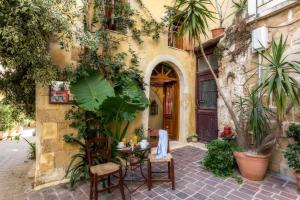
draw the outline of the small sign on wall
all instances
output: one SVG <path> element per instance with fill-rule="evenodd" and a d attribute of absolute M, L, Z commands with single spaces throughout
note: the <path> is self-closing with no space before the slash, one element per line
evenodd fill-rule
<path fill-rule="evenodd" d="M 73 102 L 73 97 L 69 89 L 70 83 L 65 81 L 51 81 L 51 84 L 49 88 L 49 103 L 52 104 L 69 104 Z"/>

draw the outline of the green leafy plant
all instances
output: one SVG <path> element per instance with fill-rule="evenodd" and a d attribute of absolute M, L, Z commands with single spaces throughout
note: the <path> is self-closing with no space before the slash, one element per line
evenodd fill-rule
<path fill-rule="evenodd" d="M 289 144 L 284 152 L 284 157 L 287 159 L 289 167 L 292 169 L 296 170 L 300 170 L 300 125 L 292 124 L 291 124 L 288 129 L 287 132 L 287 136 L 293 138 L 295 142 L 294 144 Z"/>
<path fill-rule="evenodd" d="M 213 53 L 216 58 L 220 61 L 222 60 L 225 49 L 226 49 L 224 45 L 220 44 L 218 44 L 214 50 L 214 52 Z"/>
<path fill-rule="evenodd" d="M 296 75 L 300 75 L 300 62 L 295 60 L 288 60 L 289 56 L 295 54 L 299 54 L 298 52 L 294 53 L 286 53 L 287 45 L 287 37 L 285 40 L 281 34 L 279 41 L 272 40 L 271 49 L 260 54 L 267 62 L 266 64 L 262 64 L 263 77 L 260 84 L 257 89 L 267 96 L 268 104 L 269 106 L 272 100 L 276 106 L 276 112 L 277 126 L 276 131 L 265 138 L 259 150 L 260 151 L 266 151 L 272 149 L 277 140 L 282 133 L 282 122 L 287 112 L 288 102 L 290 102 L 294 105 L 299 105 L 299 98 L 300 86 L 298 81 L 293 77 Z"/>
<path fill-rule="evenodd" d="M 233 171 L 236 165 L 236 163 L 235 159 L 233 155 L 233 151 L 237 149 L 237 145 L 233 142 L 224 140 L 215 140 L 210 143 L 207 146 L 208 151 L 206 156 L 205 157 L 201 162 L 204 166 L 217 176 L 222 177 L 226 177 L 231 176 L 233 175 Z"/>
<path fill-rule="evenodd" d="M 32 160 L 36 159 L 36 144 L 35 142 L 31 142 L 25 138 L 23 136 L 22 139 L 24 139 L 29 146 L 30 148 L 28 152 L 28 158 Z"/>
<path fill-rule="evenodd" d="M 300 142 L 300 125 L 292 124 L 291 124 L 286 132 L 287 136 L 294 139 L 296 142 Z"/>
<path fill-rule="evenodd" d="M 146 131 L 143 125 L 142 124 L 139 128 L 135 129 L 135 130 L 136 137 L 137 135 L 140 140 L 146 139 L 145 133 Z"/>
<path fill-rule="evenodd" d="M 236 17 L 241 17 L 243 13 L 246 9 L 248 4 L 248 0 L 238 0 L 236 1 L 232 1 L 234 10 L 235 10 L 234 12 Z"/>
<path fill-rule="evenodd" d="M 8 105 L 6 105 L 2 103 L 0 103 L 0 130 L 2 131 L 6 131 L 11 129 L 15 127 L 15 122 L 12 115 L 12 111 L 13 109 Z"/>
<path fill-rule="evenodd" d="M 114 90 L 110 83 L 99 73 L 95 72 L 86 77 L 78 79 L 76 82 L 72 83 L 70 89 L 73 95 L 77 105 L 82 109 L 87 111 L 96 112 L 98 111 L 100 106 L 104 101 L 106 98 L 115 96 Z"/>
<path fill-rule="evenodd" d="M 262 97 L 260 92 L 257 90 L 253 90 L 253 89 L 248 91 L 248 95 L 244 97 L 240 97 L 238 102 L 236 102 L 238 112 L 240 113 L 240 122 L 244 124 L 243 127 L 245 134 L 249 133 L 249 131 L 252 131 L 254 135 L 255 143 L 256 148 L 259 149 L 262 144 L 262 142 L 270 129 L 270 117 L 274 114 L 271 109 L 264 105 L 262 101 Z M 257 153 L 261 153 L 263 152 L 259 152 Z"/>
<path fill-rule="evenodd" d="M 35 88 L 37 83 L 46 85 L 60 76 L 61 69 L 52 62 L 49 50 L 49 41 L 57 40 L 64 47 L 69 47 L 69 42 L 73 37 L 70 30 L 73 20 L 76 15 L 75 11 L 75 1 L 71 0 L 67 1 L 55 0 L 1 0 L 0 5 L 0 64 L 4 70 L 0 74 L 0 90 L 2 95 L 4 95 L 5 101 L 18 110 L 23 112 L 29 117 L 34 118 L 35 114 Z"/>
<path fill-rule="evenodd" d="M 212 3 L 208 0 L 176 0 L 175 4 L 172 10 L 174 10 L 177 12 L 172 13 L 169 18 L 170 24 L 179 24 L 179 35 L 183 36 L 187 34 L 189 38 L 189 42 L 193 45 L 199 45 L 199 49 L 205 61 L 216 82 L 217 89 L 225 105 L 228 110 L 233 122 L 235 126 L 235 130 L 238 136 L 237 140 L 240 146 L 244 146 L 243 142 L 244 140 L 244 133 L 242 128 L 239 123 L 237 115 L 228 99 L 227 99 L 221 86 L 218 78 L 205 53 L 202 43 L 201 39 L 202 35 L 207 36 L 208 20 L 214 20 L 213 13 L 209 7 Z"/>
<path fill-rule="evenodd" d="M 114 88 L 101 74 L 92 72 L 90 75 L 79 79 L 71 84 L 70 90 L 74 95 L 76 106 L 78 107 L 69 112 L 68 118 L 73 120 L 71 126 L 78 129 L 79 132 L 77 136 L 67 135 L 64 136 L 64 141 L 71 144 L 75 144 L 79 145 L 80 149 L 79 153 L 73 155 L 70 164 L 66 171 L 66 176 L 70 178 L 70 187 L 74 188 L 79 180 L 85 180 L 89 178 L 89 170 L 86 156 L 84 140 L 93 138 L 99 135 L 106 135 L 112 137 L 113 141 L 112 148 L 112 154 L 113 158 L 117 156 L 116 150 L 116 146 L 123 138 L 126 135 L 128 127 L 131 121 L 134 120 L 138 112 L 144 110 L 148 105 L 148 101 L 143 91 L 138 83 L 134 80 L 127 78 L 120 81 Z"/>
<path fill-rule="evenodd" d="M 65 135 L 63 140 L 67 143 L 71 144 L 75 144 L 79 145 L 79 153 L 77 153 L 71 156 L 71 160 L 66 170 L 66 174 L 65 177 L 69 177 L 69 184 L 71 189 L 74 189 L 77 183 L 82 180 L 88 180 L 90 177 L 89 171 L 89 167 L 87 157 L 85 150 L 85 144 L 79 139 L 78 138 L 71 135 Z"/>
<path fill-rule="evenodd" d="M 126 134 L 129 125 L 136 117 L 139 112 L 144 110 L 148 106 L 149 102 L 145 95 L 144 91 L 139 88 L 136 82 L 129 79 L 128 78 L 127 82 L 119 93 L 116 97 L 110 97 L 106 100 L 104 102 L 100 108 L 103 118 L 111 128 L 112 124 L 115 127 L 111 133 L 111 136 L 118 142 L 122 141 Z M 122 127 L 122 125 L 124 122 L 126 126 Z M 116 89 L 120 91 L 120 88 Z M 109 128 L 106 129 L 110 130 Z"/>
<path fill-rule="evenodd" d="M 284 156 L 287 160 L 288 161 L 288 165 L 291 169 L 298 170 L 300 169 L 300 144 L 298 143 L 296 144 L 289 144 L 284 152 Z"/>

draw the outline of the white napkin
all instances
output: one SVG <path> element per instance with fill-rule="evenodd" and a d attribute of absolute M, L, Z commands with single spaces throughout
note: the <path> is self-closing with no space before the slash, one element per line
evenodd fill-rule
<path fill-rule="evenodd" d="M 157 149 L 157 153 L 156 157 L 157 159 L 161 159 L 167 156 L 168 142 L 168 132 L 166 130 L 160 129 L 159 132 L 159 139 Z"/>

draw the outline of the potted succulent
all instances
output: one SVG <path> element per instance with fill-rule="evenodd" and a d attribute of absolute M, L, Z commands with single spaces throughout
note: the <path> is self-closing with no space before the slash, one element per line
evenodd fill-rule
<path fill-rule="evenodd" d="M 263 76 L 261 77 L 259 85 L 254 89 L 256 94 L 264 97 L 264 104 L 261 98 L 257 98 L 258 102 L 254 102 L 255 98 L 252 99 L 252 105 L 248 106 L 252 111 L 245 110 L 247 106 L 240 106 L 240 117 L 242 122 L 245 118 L 245 114 L 250 114 L 246 120 L 248 126 L 253 133 L 255 140 L 255 148 L 250 152 L 234 152 L 241 174 L 245 177 L 251 180 L 262 180 L 268 167 L 270 155 L 278 139 L 283 134 L 282 123 L 288 110 L 294 106 L 292 105 L 299 105 L 299 99 L 298 94 L 300 90 L 300 85 L 297 80 L 293 78 L 296 75 L 300 75 L 299 68 L 300 62 L 288 59 L 291 54 L 287 54 L 286 51 L 287 44 L 282 35 L 277 43 L 274 39 L 271 44 L 271 49 L 259 54 L 268 62 L 261 64 L 261 67 Z M 272 102 L 276 105 L 274 116 L 276 120 L 276 130 L 270 130 L 269 124 L 269 120 L 272 114 L 268 108 Z M 244 126 L 239 126 L 244 134 L 238 134 L 238 143 L 247 149 L 247 128 L 243 129 Z M 244 105 L 246 101 L 242 99 L 240 104 Z M 291 103 L 289 106 L 287 102 Z M 255 107 L 253 103 L 257 104 Z"/>
<path fill-rule="evenodd" d="M 254 140 L 253 144 L 248 144 L 243 147 L 243 151 L 234 151 L 233 153 L 237 162 L 241 175 L 246 178 L 250 180 L 258 181 L 263 179 L 267 170 L 270 156 L 269 152 L 265 154 L 256 150 L 261 148 L 260 147 L 270 128 L 269 123 L 269 119 L 273 112 L 270 109 L 263 105 L 261 93 L 257 90 L 250 90 L 247 97 L 240 97 L 238 102 L 236 104 L 239 110 L 240 114 L 240 123 L 242 123 L 244 128 L 244 133 L 248 135 L 244 138 L 246 138 Z"/>
<path fill-rule="evenodd" d="M 289 144 L 284 152 L 284 156 L 288 163 L 288 165 L 291 169 L 295 170 L 295 173 L 294 174 L 296 178 L 298 187 L 298 191 L 300 191 L 300 125 L 291 124 L 288 129 L 287 134 L 288 137 L 293 138 L 293 139 L 295 143 L 291 144 Z"/>
<path fill-rule="evenodd" d="M 276 112 L 276 131 L 258 130 L 258 133 L 264 133 L 262 138 L 257 134 L 257 138 L 253 129 L 252 131 L 256 141 L 261 141 L 261 144 L 255 144 L 254 153 L 250 152 L 241 152 L 245 155 L 248 154 L 257 155 L 258 158 L 269 160 L 269 155 L 274 147 L 278 138 L 282 135 L 282 123 L 289 108 L 299 104 L 299 99 L 298 94 L 300 91 L 300 85 L 294 77 L 300 75 L 299 62 L 291 59 L 290 58 L 286 51 L 287 44 L 281 35 L 279 42 L 272 40 L 270 49 L 259 53 L 265 61 L 265 63 L 260 65 L 263 72 L 258 82 L 259 84 L 255 90 L 264 97 L 264 102 L 267 107 L 273 103 L 276 105 L 275 114 Z M 206 29 L 208 26 L 208 20 L 214 19 L 213 14 L 208 7 L 210 1 L 200 1 L 176 0 L 174 8 L 179 11 L 169 20 L 173 23 L 178 22 L 184 18 L 186 22 L 179 26 L 179 34 L 182 36 L 188 33 L 190 43 L 194 45 L 199 45 L 199 49 L 208 67 L 214 78 L 220 97 L 223 101 L 228 111 L 234 125 L 234 131 L 236 134 L 239 147 L 247 150 L 247 136 L 249 135 L 245 128 L 244 124 L 249 124 L 253 122 L 242 120 L 248 123 L 241 123 L 240 120 L 244 115 L 234 110 L 231 103 L 226 97 L 223 89 L 216 74 L 207 57 L 204 50 L 201 38 L 202 35 L 206 35 Z M 244 156 L 244 159 L 252 159 L 252 156 Z M 253 128 L 264 127 L 260 126 L 256 127 L 253 123 Z M 240 170 L 242 171 L 242 165 L 239 165 Z M 258 98 L 260 103 L 262 103 L 262 99 Z M 258 77 L 253 75 L 249 77 Z M 291 106 L 287 105 L 292 102 Z M 263 169 L 268 167 L 263 166 Z M 252 168 L 253 172 L 256 169 Z M 296 53 L 290 53 L 291 55 Z"/>

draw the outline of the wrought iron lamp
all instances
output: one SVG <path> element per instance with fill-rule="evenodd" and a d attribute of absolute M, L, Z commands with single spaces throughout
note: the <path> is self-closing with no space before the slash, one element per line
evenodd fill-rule
<path fill-rule="evenodd" d="M 158 105 L 156 101 L 154 100 L 153 100 L 150 105 L 150 115 L 157 115 L 158 113 Z"/>

